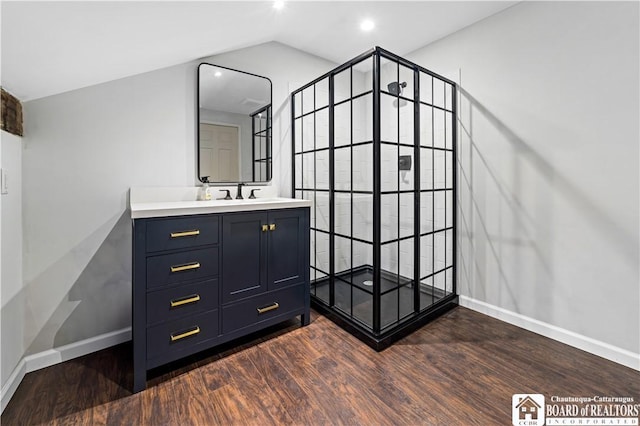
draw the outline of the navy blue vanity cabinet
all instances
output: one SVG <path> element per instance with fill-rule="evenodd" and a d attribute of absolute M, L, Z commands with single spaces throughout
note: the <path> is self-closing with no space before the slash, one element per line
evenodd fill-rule
<path fill-rule="evenodd" d="M 222 236 L 224 247 L 222 255 L 222 332 L 226 335 L 230 333 L 245 334 L 261 327 L 263 323 L 275 323 L 278 318 L 285 319 L 302 314 L 302 321 L 305 326 L 309 321 L 309 208 L 295 208 L 226 214 L 222 220 Z"/>
<path fill-rule="evenodd" d="M 270 210 L 267 218 L 269 233 L 267 257 L 268 261 L 267 280 L 268 290 L 274 290 L 302 283 L 308 280 L 310 254 L 309 227 L 308 209 Z"/>
<path fill-rule="evenodd" d="M 220 217 L 216 215 L 196 215 L 179 217 L 138 219 L 133 220 L 133 312 L 134 382 L 133 391 L 137 392 L 145 388 L 147 370 L 167 363 L 210 347 L 219 337 L 219 280 L 220 258 Z"/>
<path fill-rule="evenodd" d="M 267 214 L 263 211 L 244 213 L 229 213 L 223 218 L 222 233 L 225 243 L 225 250 L 222 256 L 222 272 L 224 283 L 222 287 L 222 303 L 227 303 L 266 291 L 267 259 L 266 253 L 268 238 Z"/>
<path fill-rule="evenodd" d="M 145 389 L 148 370 L 300 315 L 303 326 L 309 324 L 309 207 L 246 212 L 133 219 L 133 323 L 134 393 Z"/>

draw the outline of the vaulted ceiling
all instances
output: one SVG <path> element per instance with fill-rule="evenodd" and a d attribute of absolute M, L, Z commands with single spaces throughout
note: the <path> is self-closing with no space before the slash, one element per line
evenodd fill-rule
<path fill-rule="evenodd" d="M 2 86 L 23 101 L 35 99 L 165 67 L 212 55 L 270 41 L 277 41 L 340 64 L 376 44 L 403 55 L 518 3 L 513 1 L 287 1 L 281 9 L 275 9 L 273 1 L 122 1 L 100 2 L 96 1 L 42 2 L 1 1 L 1 76 Z M 366 19 L 372 20 L 376 27 L 366 33 L 360 29 L 360 23 Z"/>

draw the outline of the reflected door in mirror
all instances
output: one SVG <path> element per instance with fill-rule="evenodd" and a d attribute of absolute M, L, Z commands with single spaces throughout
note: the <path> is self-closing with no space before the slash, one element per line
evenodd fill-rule
<path fill-rule="evenodd" d="M 212 124 L 200 123 L 200 145 L 199 149 L 200 169 L 200 176 L 209 176 L 210 182 L 237 182 L 239 179 L 239 132 L 237 127 Z"/>

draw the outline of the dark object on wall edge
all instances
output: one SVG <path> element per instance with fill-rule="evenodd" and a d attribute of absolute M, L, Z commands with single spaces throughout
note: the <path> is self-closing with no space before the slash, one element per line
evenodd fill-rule
<path fill-rule="evenodd" d="M 20 101 L 2 88 L 0 88 L 1 96 L 1 116 L 0 127 L 1 129 L 18 136 L 23 136 L 23 121 L 22 106 Z"/>

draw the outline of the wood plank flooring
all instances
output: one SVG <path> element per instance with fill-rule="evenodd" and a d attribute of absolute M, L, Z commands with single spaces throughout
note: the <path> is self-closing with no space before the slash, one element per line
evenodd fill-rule
<path fill-rule="evenodd" d="M 35 424 L 82 425 L 380 425 L 511 425 L 511 398 L 513 393 L 541 393 L 547 396 L 630 396 L 640 402 L 640 372 L 633 370 L 464 308 L 458 307 L 382 352 L 377 353 L 314 311 L 311 324 L 301 329 L 297 321 L 291 321 L 230 345 L 201 354 L 151 373 L 147 390 L 131 395 L 132 375 L 131 346 L 127 343 L 27 374 L 0 419 L 3 426 Z"/>

